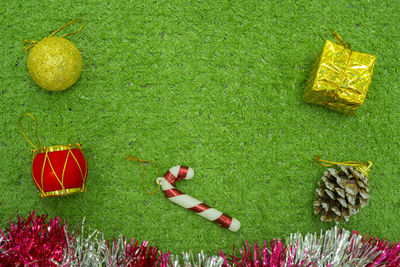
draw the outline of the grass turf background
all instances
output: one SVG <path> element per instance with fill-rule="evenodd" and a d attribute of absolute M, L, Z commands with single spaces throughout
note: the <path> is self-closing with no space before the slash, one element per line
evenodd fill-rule
<path fill-rule="evenodd" d="M 400 238 L 400 218 L 399 124 L 399 80 L 400 4 L 392 1 L 340 1 L 198 1 L 2 1 L 0 5 L 1 53 L 0 84 L 1 114 L 0 149 L 0 227 L 4 228 L 18 214 L 25 216 L 33 210 L 64 218 L 68 224 L 79 224 L 84 216 L 89 227 L 103 230 L 109 239 L 121 233 L 173 252 L 231 250 L 233 244 L 240 245 L 244 240 L 259 241 L 276 237 L 285 238 L 292 232 L 316 232 L 330 228 L 335 224 L 323 223 L 313 213 L 314 190 L 325 169 L 311 160 L 317 153 L 330 160 L 373 161 L 370 204 L 347 222 L 338 226 L 394 241 Z M 301 97 L 312 64 L 326 39 L 332 39 L 329 29 L 337 31 L 354 50 L 375 54 L 377 58 L 373 79 L 366 102 L 354 117 L 347 117 L 325 109 L 302 102 Z M 18 130 L 18 118 L 24 111 L 38 116 L 39 136 L 45 146 L 82 142 L 89 169 L 87 193 L 58 198 L 40 199 L 31 178 L 31 147 Z M 21 48 L 21 39 L 40 40 L 62 25 L 78 17 L 84 18 L 85 28 L 80 34 L 68 37 L 81 51 L 84 65 L 81 77 L 74 86 L 63 92 L 48 92 L 36 86 L 30 77 L 26 65 L 27 56 Z M 144 194 L 142 187 L 141 164 L 124 160 L 128 154 L 158 162 L 163 172 L 174 165 L 184 164 L 195 168 L 194 180 L 176 184 L 179 189 L 240 220 L 243 228 L 237 233 L 231 233 L 168 201 L 161 192 L 153 195 Z M 148 166 L 145 184 L 149 190 L 155 187 L 156 170 Z M 34 121 L 24 120 L 24 129 L 32 139 Z"/>

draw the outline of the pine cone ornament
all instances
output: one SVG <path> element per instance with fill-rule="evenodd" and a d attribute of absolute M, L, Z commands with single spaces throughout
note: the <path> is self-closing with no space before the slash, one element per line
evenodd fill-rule
<path fill-rule="evenodd" d="M 330 167 L 336 165 L 340 169 L 329 168 L 324 174 L 319 183 L 319 188 L 316 189 L 316 194 L 318 198 L 313 204 L 315 210 L 314 214 L 321 214 L 321 220 L 327 222 L 335 221 L 336 225 L 344 218 L 347 222 L 351 215 L 358 213 L 359 209 L 366 206 L 369 200 L 369 181 L 368 176 L 370 167 L 373 165 L 369 161 L 368 164 L 364 164 L 356 167 L 347 165 L 336 164 L 332 165 L 321 165 Z"/>

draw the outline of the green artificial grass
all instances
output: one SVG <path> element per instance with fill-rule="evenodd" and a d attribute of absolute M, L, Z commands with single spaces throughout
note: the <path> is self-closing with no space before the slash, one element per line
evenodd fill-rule
<path fill-rule="evenodd" d="M 79 224 L 86 216 L 86 226 L 104 231 L 108 239 L 120 234 L 140 240 L 149 240 L 151 245 L 179 254 L 183 251 L 231 251 L 233 244 L 239 245 L 247 239 L 252 242 L 286 237 L 293 232 L 319 232 L 333 227 L 334 223 L 323 223 L 313 212 L 314 191 L 325 169 L 312 160 L 317 153 L 327 160 L 373 161 L 370 204 L 340 227 L 395 241 L 400 240 L 400 150 L 399 71 L 400 3 L 388 0 L 366 1 L 145 1 L 6 1 L 0 3 L 0 78 L 1 129 L 0 134 L 0 226 L 3 230 L 17 214 L 27 216 L 32 210 L 64 218 L 68 224 Z M 377 55 L 377 60 L 371 85 L 366 101 L 354 117 L 347 117 L 324 108 L 303 103 L 301 97 L 313 62 L 327 38 L 333 40 L 329 29 L 337 31 L 355 50 Z M 18 129 L 18 117 L 25 112 L 33 113 L 39 121 L 38 135 L 43 145 L 47 146 L 81 142 L 89 167 L 87 192 L 64 197 L 40 199 L 31 177 L 31 147 Z M 75 18 L 84 18 L 85 26 L 81 33 L 68 37 L 81 51 L 84 65 L 81 77 L 74 86 L 63 92 L 49 92 L 38 87 L 30 77 L 26 65 L 27 57 L 22 48 L 22 39 L 41 40 L 54 30 Z M 192 167 L 196 176 L 190 181 L 179 181 L 176 186 L 182 191 L 240 220 L 242 227 L 238 233 L 232 233 L 168 201 L 161 191 L 151 195 L 142 191 L 142 164 L 125 160 L 127 155 L 158 162 L 163 173 L 172 166 L 182 164 Z M 148 165 L 145 180 L 147 190 L 155 189 L 156 167 Z M 34 123 L 26 118 L 23 126 L 30 138 L 34 140 Z M 78 29 L 76 25 L 59 34 Z"/>

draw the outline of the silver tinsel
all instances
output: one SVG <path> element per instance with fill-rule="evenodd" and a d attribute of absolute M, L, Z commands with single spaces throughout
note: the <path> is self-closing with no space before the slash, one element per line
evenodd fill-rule
<path fill-rule="evenodd" d="M 126 258 L 126 249 L 128 245 L 124 237 L 121 234 L 118 239 L 113 242 L 110 242 L 105 238 L 103 233 L 96 230 L 92 231 L 87 237 L 84 237 L 84 232 L 85 218 L 83 220 L 80 234 L 76 236 L 72 244 L 68 244 L 68 248 L 66 249 L 64 254 L 65 256 L 64 260 L 60 266 L 69 266 L 74 267 L 83 266 L 94 267 L 103 266 L 107 267 L 120 266 L 126 266 L 130 264 L 131 260 Z M 141 244 L 147 248 L 148 242 L 146 241 Z M 68 232 L 66 228 L 66 233 Z"/>
<path fill-rule="evenodd" d="M 0 244 L 2 244 L 2 241 L 4 237 L 0 235 Z M 0 245 L 0 253 L 3 253 L 3 250 Z M 1 229 L 0 228 L 0 230 L 1 230 Z"/>
<path fill-rule="evenodd" d="M 312 234 L 307 234 L 303 237 L 300 233 L 291 234 L 287 244 L 291 248 L 287 250 L 286 261 L 303 266 L 335 267 L 338 266 L 365 266 L 375 260 L 381 253 L 380 249 L 367 243 L 364 243 L 361 236 L 352 234 L 350 231 L 343 229 L 339 229 L 336 227 L 332 229 L 320 234 L 319 237 L 316 233 Z"/>
<path fill-rule="evenodd" d="M 97 230 L 95 230 L 85 238 L 84 233 L 85 218 L 84 218 L 81 226 L 81 230 L 80 234 L 76 236 L 72 244 L 68 244 L 68 248 L 65 249 L 65 256 L 64 260 L 60 266 L 65 266 L 65 265 L 74 267 L 75 266 L 114 266 L 108 262 L 113 262 L 114 256 L 109 259 L 110 254 L 107 249 L 106 242 L 102 233 Z M 64 232 L 68 233 L 67 228 Z"/>
<path fill-rule="evenodd" d="M 167 266 L 176 267 L 183 266 L 188 267 L 219 267 L 223 265 L 224 261 L 223 257 L 217 256 L 208 256 L 202 251 L 196 255 L 197 257 L 195 258 L 191 250 L 188 253 L 184 252 L 182 254 L 182 265 L 180 263 L 179 257 L 177 256 L 172 255 L 170 258 L 169 264 L 171 264 Z"/>
<path fill-rule="evenodd" d="M 299 233 L 290 234 L 287 244 L 288 248 L 286 252 L 286 262 L 283 266 L 294 266 L 342 267 L 365 266 L 373 261 L 379 256 L 381 252 L 378 248 L 367 243 L 363 243 L 361 236 L 352 234 L 349 230 L 335 228 L 332 229 L 318 235 L 309 233 L 304 236 Z M 65 259 L 60 266 L 103 266 L 107 267 L 118 266 L 126 266 L 130 263 L 124 252 L 127 245 L 125 238 L 121 235 L 119 238 L 109 245 L 103 234 L 96 230 L 90 233 L 88 237 L 84 238 L 84 223 L 83 221 L 80 235 L 75 237 L 73 244 L 69 244 L 69 248 L 65 250 Z M 181 258 L 177 255 L 164 254 L 164 262 L 159 261 L 158 266 L 167 267 L 215 267 L 228 266 L 223 257 L 214 255 L 210 256 L 206 254 L 202 251 L 195 256 L 191 251 L 187 252 L 183 252 Z M 141 245 L 147 247 L 148 243 L 145 242 Z"/>

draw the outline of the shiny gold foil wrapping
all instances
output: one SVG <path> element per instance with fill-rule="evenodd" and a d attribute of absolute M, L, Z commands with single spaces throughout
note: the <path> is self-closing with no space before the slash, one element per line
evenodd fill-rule
<path fill-rule="evenodd" d="M 306 102 L 321 105 L 347 115 L 354 115 L 360 105 L 364 102 L 371 80 L 376 57 L 368 54 L 354 51 L 350 49 L 348 44 L 344 43 L 338 34 L 334 33 L 336 39 L 342 43 L 340 44 L 327 40 L 320 54 L 316 59 L 306 87 L 303 99 Z"/>

